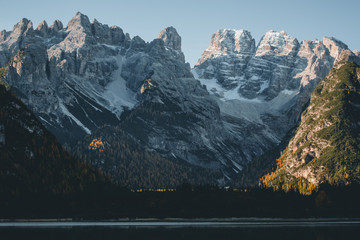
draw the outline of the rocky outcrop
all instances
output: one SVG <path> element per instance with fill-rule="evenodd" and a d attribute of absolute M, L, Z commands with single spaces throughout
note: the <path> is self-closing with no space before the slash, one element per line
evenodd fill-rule
<path fill-rule="evenodd" d="M 220 29 L 212 36 L 210 46 L 204 52 L 198 61 L 195 68 L 199 71 L 196 71 L 200 78 L 211 79 L 217 79 L 217 81 L 224 89 L 232 89 L 238 85 L 238 82 L 244 78 L 244 71 L 249 61 L 255 52 L 255 41 L 247 30 L 240 30 Z"/>
<path fill-rule="evenodd" d="M 0 32 L 0 42 L 5 41 L 7 37 L 9 34 L 6 30 L 4 30 Z"/>
<path fill-rule="evenodd" d="M 241 54 L 253 55 L 255 52 L 255 41 L 249 32 L 245 30 L 220 29 L 212 36 L 209 48 L 206 49 L 195 66 L 199 66 L 207 60 L 209 59 L 227 55 L 243 55 Z"/>
<path fill-rule="evenodd" d="M 48 25 L 47 25 L 46 21 L 42 21 L 38 26 L 36 29 L 36 33 L 39 35 L 44 37 L 47 36 L 47 35 L 49 31 Z"/>
<path fill-rule="evenodd" d="M 194 69 L 199 79 L 215 79 L 217 84 L 229 91 L 237 91 L 239 96 L 248 99 L 262 99 L 269 101 L 278 96 L 280 92 L 285 90 L 298 91 L 300 87 L 304 87 L 309 84 L 316 86 L 317 82 L 329 72 L 336 59 L 343 50 L 347 49 L 347 46 L 334 38 L 324 38 L 323 42 L 317 40 L 311 41 L 304 41 L 300 43 L 294 38 L 288 35 L 283 31 L 278 32 L 274 31 L 269 31 L 264 35 L 255 50 L 254 41 L 249 32 L 242 30 L 220 30 L 212 36 L 210 47 L 206 49 L 196 65 Z M 215 89 L 219 96 L 223 96 L 223 89 Z M 230 78 L 232 80 L 230 84 L 224 84 L 224 81 L 228 83 Z"/>
<path fill-rule="evenodd" d="M 320 82 L 312 94 L 310 104 L 302 115 L 300 124 L 294 136 L 281 156 L 277 161 L 277 169 L 273 172 L 263 177 L 260 183 L 267 187 L 271 187 L 284 190 L 295 189 L 305 194 L 310 194 L 312 190 L 322 183 L 339 184 L 348 184 L 352 182 L 358 182 L 360 178 L 358 170 L 359 164 L 358 156 L 359 152 L 358 146 L 360 142 L 358 137 L 360 130 L 359 124 L 360 120 L 360 96 L 358 92 L 359 86 L 360 68 L 355 62 L 359 63 L 359 58 L 354 55 L 350 50 L 341 52 L 337 59 L 337 63 L 327 76 Z"/>
<path fill-rule="evenodd" d="M 53 24 L 49 27 L 50 30 L 54 32 L 57 32 L 63 29 L 63 25 L 61 21 L 59 20 L 55 20 Z"/>
<path fill-rule="evenodd" d="M 160 34 L 156 37 L 163 40 L 166 47 L 176 50 L 181 51 L 181 38 L 174 27 L 169 27 L 160 32 Z"/>
<path fill-rule="evenodd" d="M 256 123 L 259 128 L 251 132 L 259 137 L 247 137 L 246 147 L 255 146 L 263 146 L 263 149 L 270 149 L 273 144 L 278 144 L 286 134 L 298 121 L 301 113 L 308 102 L 311 93 L 317 84 L 330 70 L 342 52 L 347 49 L 346 45 L 333 38 L 326 38 L 322 41 L 303 41 L 299 43 L 297 39 L 290 36 L 285 32 L 268 31 L 261 39 L 257 47 L 254 47 L 254 41 L 249 32 L 242 30 L 220 30 L 212 36 L 210 47 L 206 49 L 193 70 L 194 74 L 215 98 L 219 104 L 222 115 L 227 119 L 229 115 L 236 118 L 245 126 Z M 256 155 L 262 151 L 254 151 Z M 239 132 L 240 136 L 244 132 Z"/>
<path fill-rule="evenodd" d="M 294 38 L 287 35 L 284 31 L 280 32 L 268 31 L 263 37 L 260 42 L 255 54 L 249 62 L 245 72 L 245 76 L 242 82 L 240 83 L 238 91 L 243 97 L 252 99 L 258 97 L 270 100 L 277 96 L 281 91 L 287 89 L 287 85 L 291 85 L 292 82 L 287 81 L 290 74 L 293 68 L 294 58 L 299 47 L 298 41 Z"/>
<path fill-rule="evenodd" d="M 347 49 L 348 49 L 348 47 L 347 45 L 343 43 L 339 40 L 333 37 L 324 37 L 323 39 L 323 43 L 328 50 L 330 55 L 334 60 L 338 58 L 342 51 L 342 50 Z"/>

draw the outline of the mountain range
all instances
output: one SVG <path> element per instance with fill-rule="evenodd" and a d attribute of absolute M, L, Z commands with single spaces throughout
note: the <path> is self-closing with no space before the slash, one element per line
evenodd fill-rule
<path fill-rule="evenodd" d="M 192 70 L 181 50 L 181 38 L 174 27 L 169 27 L 160 32 L 157 38 L 150 42 L 146 42 L 138 36 L 132 38 L 119 27 L 102 24 L 95 20 L 91 22 L 85 14 L 77 13 L 65 27 L 58 19 L 50 26 L 43 20 L 35 30 L 30 20 L 22 19 L 9 33 L 5 30 L 0 33 L 0 66 L 4 66 L 23 48 L 24 54 L 22 61 L 12 62 L 5 80 L 14 94 L 20 98 L 36 117 L 61 143 L 70 153 L 107 173 L 120 184 L 145 187 L 170 187 L 186 181 L 196 184 L 232 185 L 239 176 L 247 177 L 256 174 L 247 167 L 292 137 L 297 126 L 303 123 L 302 113 L 309 103 L 310 95 L 321 80 L 329 74 L 332 67 L 343 61 L 345 53 L 357 60 L 359 52 L 351 52 L 345 43 L 331 37 L 324 37 L 322 41 L 318 40 L 300 42 L 283 31 L 269 31 L 262 37 L 257 46 L 249 31 L 243 30 L 222 29 L 213 34 L 210 45 L 203 53 Z"/>

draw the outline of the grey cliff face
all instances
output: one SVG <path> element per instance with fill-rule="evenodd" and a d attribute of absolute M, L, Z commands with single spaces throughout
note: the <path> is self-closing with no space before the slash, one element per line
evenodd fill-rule
<path fill-rule="evenodd" d="M 235 171 L 240 171 L 243 158 L 239 157 L 244 155 L 237 145 L 238 138 L 224 125 L 218 104 L 201 84 L 193 78 L 190 67 L 181 51 L 181 39 L 174 28 L 167 28 L 159 34 L 159 38 L 148 43 L 137 36 L 132 39 L 117 26 L 109 27 L 95 20 L 91 23 L 85 15 L 79 13 L 63 28 L 61 21 L 55 21 L 49 28 L 44 21 L 34 30 L 30 21 L 25 19 L 15 26 L 11 33 L 2 33 L 3 41 L 0 42 L 0 64 L 5 65 L 21 48 L 25 48 L 25 55 L 23 61 L 12 66 L 6 81 L 12 86 L 12 90 L 33 110 L 40 121 L 64 143 L 71 145 L 80 140 L 86 135 L 105 125 L 114 126 L 126 126 L 125 130 L 147 150 L 156 151 L 169 158 L 174 158 L 208 168 L 221 169 L 228 178 Z M 135 112 L 137 117 L 132 120 L 120 120 L 124 109 Z M 151 79 L 154 88 L 141 92 L 145 79 Z M 154 116 L 148 113 L 148 107 L 156 112 Z M 157 114 L 163 119 L 157 121 L 153 118 Z"/>
<path fill-rule="evenodd" d="M 54 23 L 48 28 L 53 32 L 57 32 L 63 29 L 63 25 L 61 21 L 59 20 L 55 20 Z"/>
<path fill-rule="evenodd" d="M 21 98 L 36 114 L 46 127 L 52 131 L 62 142 L 73 142 L 101 126 L 109 123 L 114 124 L 119 121 L 119 117 L 124 107 L 132 107 L 136 102 L 136 94 L 126 87 L 126 81 L 119 76 L 122 65 L 122 57 L 120 53 L 123 46 L 127 46 L 126 39 L 121 29 L 116 27 L 110 28 L 95 21 L 92 25 L 87 17 L 79 12 L 74 18 L 70 20 L 66 29 L 58 19 L 48 28 L 45 21 L 39 24 L 37 29 L 33 30 L 31 21 L 24 19 L 14 27 L 13 31 L 0 44 L 0 62 L 3 66 L 20 48 L 25 48 L 25 56 L 23 62 L 14 64 L 6 81 L 12 85 L 13 89 Z"/>
<path fill-rule="evenodd" d="M 21 49 L 26 49 L 23 61 L 12 65 L 6 80 L 13 90 L 47 128 L 56 135 L 61 142 L 72 145 L 104 126 L 119 127 L 146 150 L 155 151 L 167 158 L 184 161 L 207 168 L 220 169 L 225 177 L 217 180 L 222 184 L 240 172 L 247 163 L 278 144 L 289 130 L 296 124 L 303 108 L 309 100 L 310 93 L 322 77 L 327 74 L 347 46 L 332 38 L 327 38 L 322 41 L 299 41 L 283 32 L 268 31 L 257 46 L 249 31 L 221 29 L 213 35 L 210 47 L 205 51 L 192 71 L 181 50 L 181 38 L 173 27 L 165 28 L 150 44 L 138 36 L 132 38 L 119 27 L 102 24 L 95 20 L 91 22 L 87 16 L 77 13 L 65 27 L 58 19 L 49 27 L 43 20 L 34 31 L 32 21 L 23 18 L 11 32 L 0 31 L 0 66 L 4 66 Z M 99 162 L 104 167 L 112 164 Z"/>
<path fill-rule="evenodd" d="M 260 41 L 256 49 L 250 42 L 254 42 L 249 32 L 242 30 L 237 30 L 237 32 L 247 33 L 245 38 L 242 34 L 241 48 L 232 43 L 239 41 L 234 35 L 235 30 L 220 30 L 212 36 L 210 47 L 205 50 L 194 69 L 200 79 L 216 79 L 217 83 L 227 90 L 237 90 L 239 97 L 250 99 L 262 99 L 269 101 L 278 96 L 281 91 L 288 90 L 298 90 L 300 86 L 304 87 L 314 80 L 316 84 L 328 72 L 342 51 L 349 48 L 340 41 L 333 38 L 324 38 L 323 42 L 317 40 L 313 41 L 304 41 L 300 43 L 294 38 L 288 35 L 283 31 L 277 32 L 272 30 L 267 32 Z M 230 78 L 232 80 L 231 84 L 223 84 L 224 80 L 228 82 Z M 246 59 L 241 53 L 249 55 Z M 218 90 L 217 94 L 221 97 L 222 93 Z M 238 67 L 240 62 L 243 67 Z M 237 52 L 236 49 L 243 49 Z"/>
<path fill-rule="evenodd" d="M 303 41 L 299 43 L 297 39 L 288 35 L 283 31 L 268 31 L 261 39 L 256 49 L 249 32 L 242 30 L 220 30 L 213 35 L 209 48 L 205 51 L 192 71 L 194 75 L 203 84 L 218 103 L 220 108 L 221 115 L 227 126 L 241 138 L 240 144 L 247 157 L 242 161 L 248 161 L 270 149 L 281 141 L 289 130 L 293 128 L 298 121 L 301 113 L 308 102 L 312 91 L 320 80 L 326 76 L 343 51 L 348 51 L 347 46 L 338 40 L 325 37 L 323 41 Z M 247 132 L 250 127 L 251 131 Z"/>
<path fill-rule="evenodd" d="M 206 49 L 196 64 L 196 69 L 199 69 L 198 73 L 200 78 L 209 79 L 216 79 L 221 86 L 226 89 L 231 89 L 237 86 L 238 82 L 244 78 L 244 71 L 249 61 L 255 52 L 255 41 L 247 30 L 234 30 L 222 29 L 213 34 L 211 40 L 210 47 Z"/>
<path fill-rule="evenodd" d="M 291 70 L 293 67 L 294 57 L 299 47 L 298 41 L 294 38 L 289 36 L 284 32 L 280 32 L 268 31 L 262 38 L 258 46 L 254 57 L 250 60 L 247 68 L 245 71 L 245 78 L 238 91 L 244 97 L 252 99 L 257 97 L 266 98 L 269 100 L 273 98 L 281 91 L 287 88 L 287 85 L 294 85 L 294 83 L 286 81 L 287 76 L 291 74 Z"/>
<path fill-rule="evenodd" d="M 233 55 L 237 54 L 242 55 L 253 55 L 255 51 L 255 41 L 249 32 L 245 30 L 219 29 L 212 37 L 209 48 L 205 50 L 196 65 L 199 65 L 203 63 L 208 59 L 217 57 L 225 55 Z"/>
<path fill-rule="evenodd" d="M 38 26 L 36 30 L 36 33 L 39 35 L 44 37 L 47 36 L 47 35 L 49 31 L 48 25 L 47 25 L 46 21 L 42 21 Z"/>
<path fill-rule="evenodd" d="M 335 59 L 337 59 L 340 55 L 343 49 L 348 49 L 348 47 L 347 45 L 343 43 L 339 40 L 333 37 L 324 37 L 323 39 L 323 43 L 325 46 L 329 51 L 331 57 Z"/>
<path fill-rule="evenodd" d="M 166 47 L 176 50 L 181 51 L 181 38 L 174 27 L 168 27 L 161 31 L 157 37 L 158 38 L 163 40 Z"/>

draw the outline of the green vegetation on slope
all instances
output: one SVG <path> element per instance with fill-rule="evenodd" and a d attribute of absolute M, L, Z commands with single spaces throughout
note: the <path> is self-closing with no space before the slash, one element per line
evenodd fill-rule
<path fill-rule="evenodd" d="M 346 63 L 340 63 L 337 67 L 332 69 L 328 76 L 321 81 L 312 94 L 310 105 L 303 113 L 301 122 L 294 137 L 290 142 L 288 146 L 277 161 L 277 167 L 275 171 L 264 176 L 260 181 L 261 186 L 276 189 L 282 189 L 286 191 L 294 189 L 304 194 L 310 194 L 321 183 L 327 182 L 333 185 L 342 184 L 350 184 L 354 182 L 359 182 L 360 176 L 360 73 L 360 67 L 350 61 Z"/>

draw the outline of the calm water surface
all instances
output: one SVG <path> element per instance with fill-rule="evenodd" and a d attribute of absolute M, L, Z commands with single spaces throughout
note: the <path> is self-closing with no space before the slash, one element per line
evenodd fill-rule
<path fill-rule="evenodd" d="M 289 226 L 249 225 L 197 226 L 99 226 L 56 226 L 38 227 L 34 226 L 28 227 L 10 227 L 4 226 L 0 227 L 0 240 L 24 240 L 28 239 L 45 240 L 76 240 L 80 239 L 93 240 L 144 240 L 178 240 L 182 239 L 191 240 L 213 240 L 222 240 L 271 239 L 288 239 L 295 240 L 299 239 L 316 240 L 325 240 L 330 239 L 334 240 L 351 239 L 360 239 L 360 224 L 344 224 L 338 225 L 334 224 L 327 226 L 321 225 L 311 226 L 311 224 L 304 226 Z"/>

